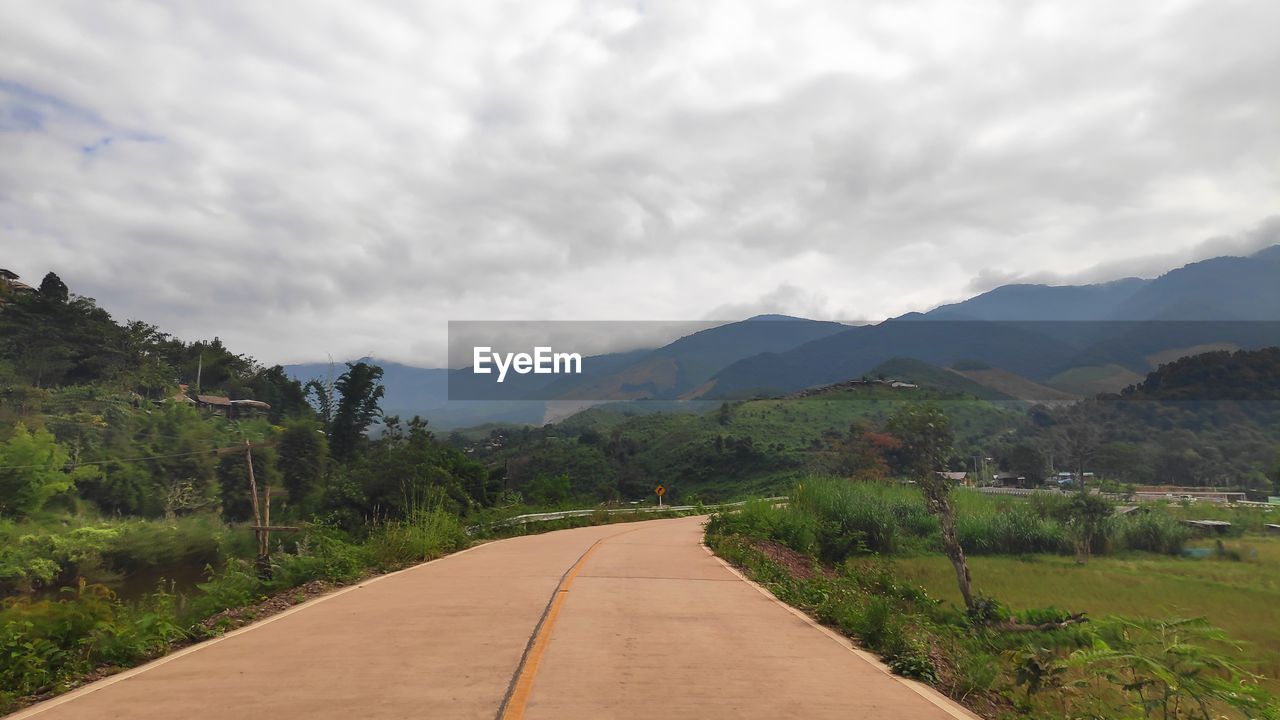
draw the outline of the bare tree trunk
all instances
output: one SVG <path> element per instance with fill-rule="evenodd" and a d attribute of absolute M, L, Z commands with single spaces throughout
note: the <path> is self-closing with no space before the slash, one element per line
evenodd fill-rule
<path fill-rule="evenodd" d="M 939 516 L 944 550 L 953 565 L 956 575 L 959 589 L 964 600 L 967 609 L 973 610 L 974 604 L 971 577 L 964 552 L 956 536 L 954 512 L 952 507 L 948 500 L 944 498 L 931 502 L 933 512 Z"/>

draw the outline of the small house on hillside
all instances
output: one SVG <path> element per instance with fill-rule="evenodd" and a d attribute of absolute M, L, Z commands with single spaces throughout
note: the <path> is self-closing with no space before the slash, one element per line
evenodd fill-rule
<path fill-rule="evenodd" d="M 247 417 L 267 413 L 271 407 L 268 403 L 251 399 L 233 400 L 227 397 L 210 395 L 196 395 L 196 404 L 199 409 L 209 411 L 214 414 L 232 419 L 239 417 Z"/>
<path fill-rule="evenodd" d="M 937 475 L 952 482 L 963 485 L 969 485 L 967 472 L 959 471 L 938 471 Z"/>
<path fill-rule="evenodd" d="M 34 293 L 35 289 L 19 280 L 19 275 L 7 269 L 0 268 L 0 287 L 11 293 Z M 0 304 L 4 301 L 0 299 Z"/>

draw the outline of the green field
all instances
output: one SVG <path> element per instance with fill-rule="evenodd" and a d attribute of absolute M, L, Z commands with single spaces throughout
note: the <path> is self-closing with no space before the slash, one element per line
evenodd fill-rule
<path fill-rule="evenodd" d="M 1243 551 L 1244 560 L 1178 558 L 1146 554 L 1094 558 L 1086 565 L 1078 565 L 1069 557 L 1038 555 L 1022 558 L 999 556 L 970 557 L 970 564 L 976 589 L 997 598 L 1011 607 L 1055 607 L 1099 617 L 1110 614 L 1153 617 L 1206 617 L 1211 623 L 1226 630 L 1231 637 L 1247 642 L 1239 657 L 1256 664 L 1251 669 L 1272 679 L 1274 687 L 1280 687 L 1280 537 L 1250 537 L 1226 540 L 1226 548 Z M 894 559 L 899 577 L 920 584 L 933 595 L 959 604 L 960 600 L 951 564 L 939 554 Z"/>

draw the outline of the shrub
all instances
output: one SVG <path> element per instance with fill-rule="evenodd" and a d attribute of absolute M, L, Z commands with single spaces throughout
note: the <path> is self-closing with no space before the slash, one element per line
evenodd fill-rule
<path fill-rule="evenodd" d="M 188 607 L 189 619 L 194 622 L 227 609 L 239 607 L 250 604 L 261 596 L 264 590 L 264 583 L 250 563 L 236 558 L 228 561 L 221 569 L 216 571 L 211 566 L 206 569 L 209 580 L 196 586 L 202 592 L 194 598 Z"/>
<path fill-rule="evenodd" d="M 1162 512 L 1147 512 L 1111 517 L 1108 528 L 1114 548 L 1176 555 L 1181 553 L 1190 536 L 1190 531 L 1186 526 Z"/>
<path fill-rule="evenodd" d="M 368 554 L 373 566 L 380 570 L 391 570 L 432 559 L 464 546 L 467 542 L 467 537 L 456 516 L 440 508 L 419 511 L 409 520 L 382 524 L 372 532 L 367 542 Z"/>
<path fill-rule="evenodd" d="M 960 515 L 957 519 L 957 533 L 962 545 L 967 552 L 978 554 L 1070 553 L 1073 549 L 1072 542 L 1060 523 L 1041 517 L 1026 507 L 1015 507 L 999 512 Z"/>

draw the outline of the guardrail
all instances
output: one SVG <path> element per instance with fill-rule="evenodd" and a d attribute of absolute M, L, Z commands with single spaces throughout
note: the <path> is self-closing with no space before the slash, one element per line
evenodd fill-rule
<path fill-rule="evenodd" d="M 1048 495 L 1066 497 L 1073 495 L 1076 491 L 1064 491 L 1059 489 L 1045 488 L 1014 488 L 985 486 L 976 488 L 966 488 L 986 495 L 1008 495 L 1021 496 Z M 1115 501 L 1125 501 L 1125 496 L 1115 493 L 1106 493 L 1091 489 L 1090 493 L 1102 496 Z"/>
<path fill-rule="evenodd" d="M 648 506 L 629 508 L 595 508 L 524 514 L 493 523 L 490 527 L 497 528 L 520 524 L 564 519 L 568 518 L 589 516 L 602 511 L 608 514 L 643 514 L 665 512 L 685 512 L 695 510 L 715 510 L 745 505 L 753 500 L 707 505 Z M 760 499 L 765 501 L 774 502 L 789 500 L 787 495 Z M 479 526 L 472 526 L 467 531 L 474 531 Z"/>

